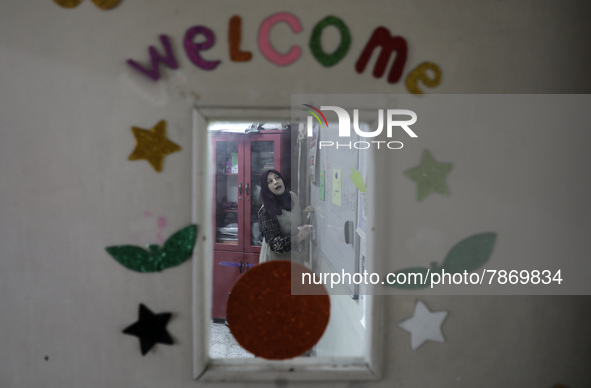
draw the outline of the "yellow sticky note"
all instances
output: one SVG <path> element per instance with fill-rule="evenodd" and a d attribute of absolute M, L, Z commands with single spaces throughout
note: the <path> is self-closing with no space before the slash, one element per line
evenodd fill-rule
<path fill-rule="evenodd" d="M 350 176 L 351 181 L 352 181 L 362 194 L 366 192 L 366 186 L 363 180 L 363 178 L 359 170 L 357 170 L 352 167 L 351 168 L 352 172 Z"/>

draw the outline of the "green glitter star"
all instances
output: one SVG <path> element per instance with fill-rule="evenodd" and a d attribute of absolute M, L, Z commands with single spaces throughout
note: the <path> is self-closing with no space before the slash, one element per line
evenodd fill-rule
<path fill-rule="evenodd" d="M 445 180 L 447 175 L 451 170 L 454 164 L 450 163 L 438 163 L 427 149 L 423 151 L 420 165 L 405 171 L 404 175 L 417 183 L 417 200 L 420 201 L 432 192 L 446 196 L 450 196 Z"/>

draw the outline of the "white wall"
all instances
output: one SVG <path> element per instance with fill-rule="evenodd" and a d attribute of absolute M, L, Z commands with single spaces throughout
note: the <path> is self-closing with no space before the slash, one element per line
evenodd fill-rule
<path fill-rule="evenodd" d="M 186 387 L 196 385 L 191 379 L 191 286 L 190 263 L 156 274 L 138 274 L 124 269 L 105 253 L 105 246 L 134 242 L 140 245 L 156 239 L 158 215 L 168 220 L 162 234 L 166 236 L 191 222 L 191 109 L 192 105 L 253 106 L 287 106 L 291 93 L 407 93 L 403 83 L 393 85 L 354 70 L 354 64 L 373 29 L 382 24 L 409 41 L 407 70 L 428 59 L 443 69 L 443 83 L 431 93 L 590 93 L 591 81 L 586 75 L 591 63 L 588 2 L 494 1 L 373 1 L 366 4 L 352 1 L 253 1 L 249 2 L 169 0 L 123 0 L 117 8 L 104 12 L 87 0 L 70 11 L 50 1 L 3 1 L 0 28 L 0 272 L 1 344 L 0 386 L 89 387 Z M 417 387 L 450 387 L 549 386 L 561 382 L 572 387 L 590 386 L 591 378 L 588 368 L 591 314 L 588 297 L 465 297 L 424 297 L 429 309 L 450 311 L 443 328 L 447 343 L 429 343 L 412 352 L 408 334 L 396 325 L 411 315 L 416 297 L 388 298 L 385 378 L 377 383 L 326 384 L 330 386 Z M 328 14 L 344 19 L 354 39 L 346 59 L 331 69 L 321 67 L 306 46 L 313 26 Z M 302 58 L 291 66 L 280 68 L 268 62 L 256 48 L 256 32 L 263 19 L 279 10 L 293 12 L 302 23 L 303 32 L 295 36 L 279 25 L 272 41 L 280 48 L 302 45 Z M 136 340 L 119 332 L 136 319 L 138 303 L 145 303 L 156 312 L 169 311 L 175 313 L 168 327 L 176 342 L 173 347 L 158 345 L 155 351 L 141 358 Z M 162 174 L 155 173 L 146 161 L 126 161 L 135 144 L 129 127 L 151 128 L 161 119 L 167 120 L 169 138 L 183 147 L 181 152 L 167 156 Z M 146 63 L 148 45 L 158 45 L 159 33 L 171 37 L 181 69 L 163 69 L 163 80 L 153 83 L 124 64 L 129 57 Z M 181 45 L 185 30 L 200 23 L 215 31 L 218 43 L 203 56 L 223 61 L 213 73 L 200 70 L 189 61 Z M 227 38 L 228 19 L 237 13 L 243 20 L 243 48 L 253 51 L 253 61 L 239 65 L 229 60 Z M 559 226 L 531 222 L 529 226 L 544 235 L 555 232 Z M 584 240 L 570 251 L 588 257 Z M 579 226 L 566 223 L 559 230 L 567 236 Z M 394 256 L 406 248 L 384 245 Z M 445 226 L 451 235 L 459 233 L 454 224 Z M 588 212 L 588 203 L 578 203 L 581 212 Z M 548 254 L 535 246 L 532 254 Z M 577 185 L 574 174 L 565 183 Z"/>

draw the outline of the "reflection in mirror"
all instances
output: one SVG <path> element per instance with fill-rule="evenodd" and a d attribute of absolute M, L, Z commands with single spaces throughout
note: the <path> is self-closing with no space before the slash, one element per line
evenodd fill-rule
<path fill-rule="evenodd" d="M 233 113 L 230 120 L 222 120 L 223 115 L 209 116 L 195 113 L 196 149 L 203 153 L 206 149 L 198 144 L 207 128 L 207 155 L 196 155 L 194 163 L 207 160 L 207 169 L 200 174 L 198 167 L 193 177 L 208 177 L 207 190 L 195 204 L 194 218 L 204 220 L 209 231 L 202 253 L 210 260 L 203 277 L 196 271 L 196 290 L 200 289 L 199 284 L 207 284 L 210 289 L 208 301 L 196 300 L 196 345 L 201 343 L 209 348 L 203 356 L 196 348 L 196 376 L 208 375 L 215 380 L 225 366 L 230 373 L 239 373 L 239 365 L 257 366 L 253 370 L 266 371 L 264 362 L 270 362 L 255 356 L 241 347 L 231 334 L 231 323 L 226 322 L 227 302 L 233 286 L 242 276 L 259 263 L 262 249 L 266 243 L 264 229 L 261 225 L 262 189 L 261 176 L 270 169 L 279 171 L 286 189 L 293 192 L 301 211 L 311 204 L 314 208 L 312 214 L 302 214 L 301 224 L 312 225 L 311 230 L 297 249 L 302 255 L 301 262 L 315 273 L 331 273 L 339 270 L 326 256 L 326 252 L 352 250 L 354 257 L 354 272 L 362 271 L 365 258 L 365 240 L 361 239 L 357 209 L 364 199 L 352 185 L 349 175 L 351 167 L 363 173 L 363 158 L 358 150 L 348 150 L 346 154 L 325 152 L 314 145 L 322 137 L 307 137 L 304 123 L 292 123 L 289 114 L 284 118 L 264 119 L 265 116 L 253 117 L 251 111 L 242 118 Z M 380 354 L 373 349 L 376 332 L 371 319 L 375 301 L 371 297 L 361 296 L 358 289 L 347 289 L 342 285 L 326 286 L 330 299 L 330 318 L 324 334 L 313 348 L 284 365 L 286 371 L 296 370 L 309 371 L 316 376 L 324 376 L 322 365 L 343 365 L 350 375 L 363 379 L 376 377 L 375 357 Z M 333 174 L 339 161 L 346 163 L 338 169 L 346 178 L 340 177 L 341 203 L 337 205 L 333 196 L 336 190 Z M 210 318 L 205 325 L 201 323 L 199 305 L 207 308 Z M 200 333 L 207 334 L 209 341 L 199 342 Z M 196 183 L 193 188 L 198 194 L 200 185 Z M 334 218 L 334 214 L 343 214 L 343 219 Z M 331 238 L 335 241 L 318 241 Z M 260 375 L 249 379 L 261 379 Z"/>
<path fill-rule="evenodd" d="M 359 150 L 337 150 L 317 149 L 318 137 L 305 138 L 302 124 L 292 127 L 288 121 L 211 121 L 208 126 L 211 148 L 210 160 L 213 173 L 212 216 L 215 240 L 213 249 L 211 326 L 210 331 L 210 358 L 250 358 L 254 356 L 239 345 L 232 335 L 226 316 L 227 301 L 233 286 L 248 270 L 262 261 L 286 259 L 303 263 L 319 273 L 333 272 L 334 266 L 325 254 L 339 244 L 336 253 L 351 251 L 352 263 L 358 263 L 357 256 L 364 251 L 359 249 L 361 240 L 355 237 L 355 227 L 350 228 L 352 238 L 345 241 L 345 222 L 357 224 L 357 189 L 348 179 L 339 181 L 340 188 L 335 187 L 338 177 L 333 177 L 334 170 L 346 173 L 349 167 L 359 168 Z M 338 290 L 331 297 L 331 316 L 326 332 L 315 347 L 304 353 L 301 357 L 361 357 L 364 351 L 365 323 L 363 298 Z M 261 192 L 278 199 L 287 196 L 291 190 L 292 209 L 298 209 L 303 218 L 297 217 L 292 226 L 288 217 L 280 238 L 272 238 L 271 244 L 264 239 L 265 233 L 269 238 L 271 232 L 261 224 L 261 217 L 268 224 L 272 215 L 265 212 Z M 301 238 L 302 228 L 298 233 L 297 226 L 316 224 L 317 231 Z M 291 244 L 292 250 L 279 254 L 275 252 L 288 238 L 292 239 Z M 339 206 L 335 206 L 338 189 L 342 191 Z M 284 221 L 284 214 L 296 213 L 283 211 L 278 218 L 280 223 Z M 317 210 L 308 215 L 311 201 Z M 326 165 L 328 157 L 335 166 Z M 270 170 L 276 170 L 280 176 L 274 173 L 266 174 Z M 321 238 L 335 239 L 329 243 Z M 337 166 L 341 160 L 347 165 Z M 261 187 L 266 180 L 269 187 Z M 338 214 L 340 218 L 332 218 L 332 214 Z"/>

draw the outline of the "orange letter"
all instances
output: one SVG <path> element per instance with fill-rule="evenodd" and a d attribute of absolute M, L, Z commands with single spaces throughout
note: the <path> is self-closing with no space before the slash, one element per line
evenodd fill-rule
<path fill-rule="evenodd" d="M 242 20 L 240 16 L 236 15 L 230 19 L 229 26 L 229 39 L 230 57 L 233 62 L 245 62 L 250 61 L 252 57 L 252 53 L 248 51 L 243 51 L 240 49 L 241 39 L 241 32 Z"/>

